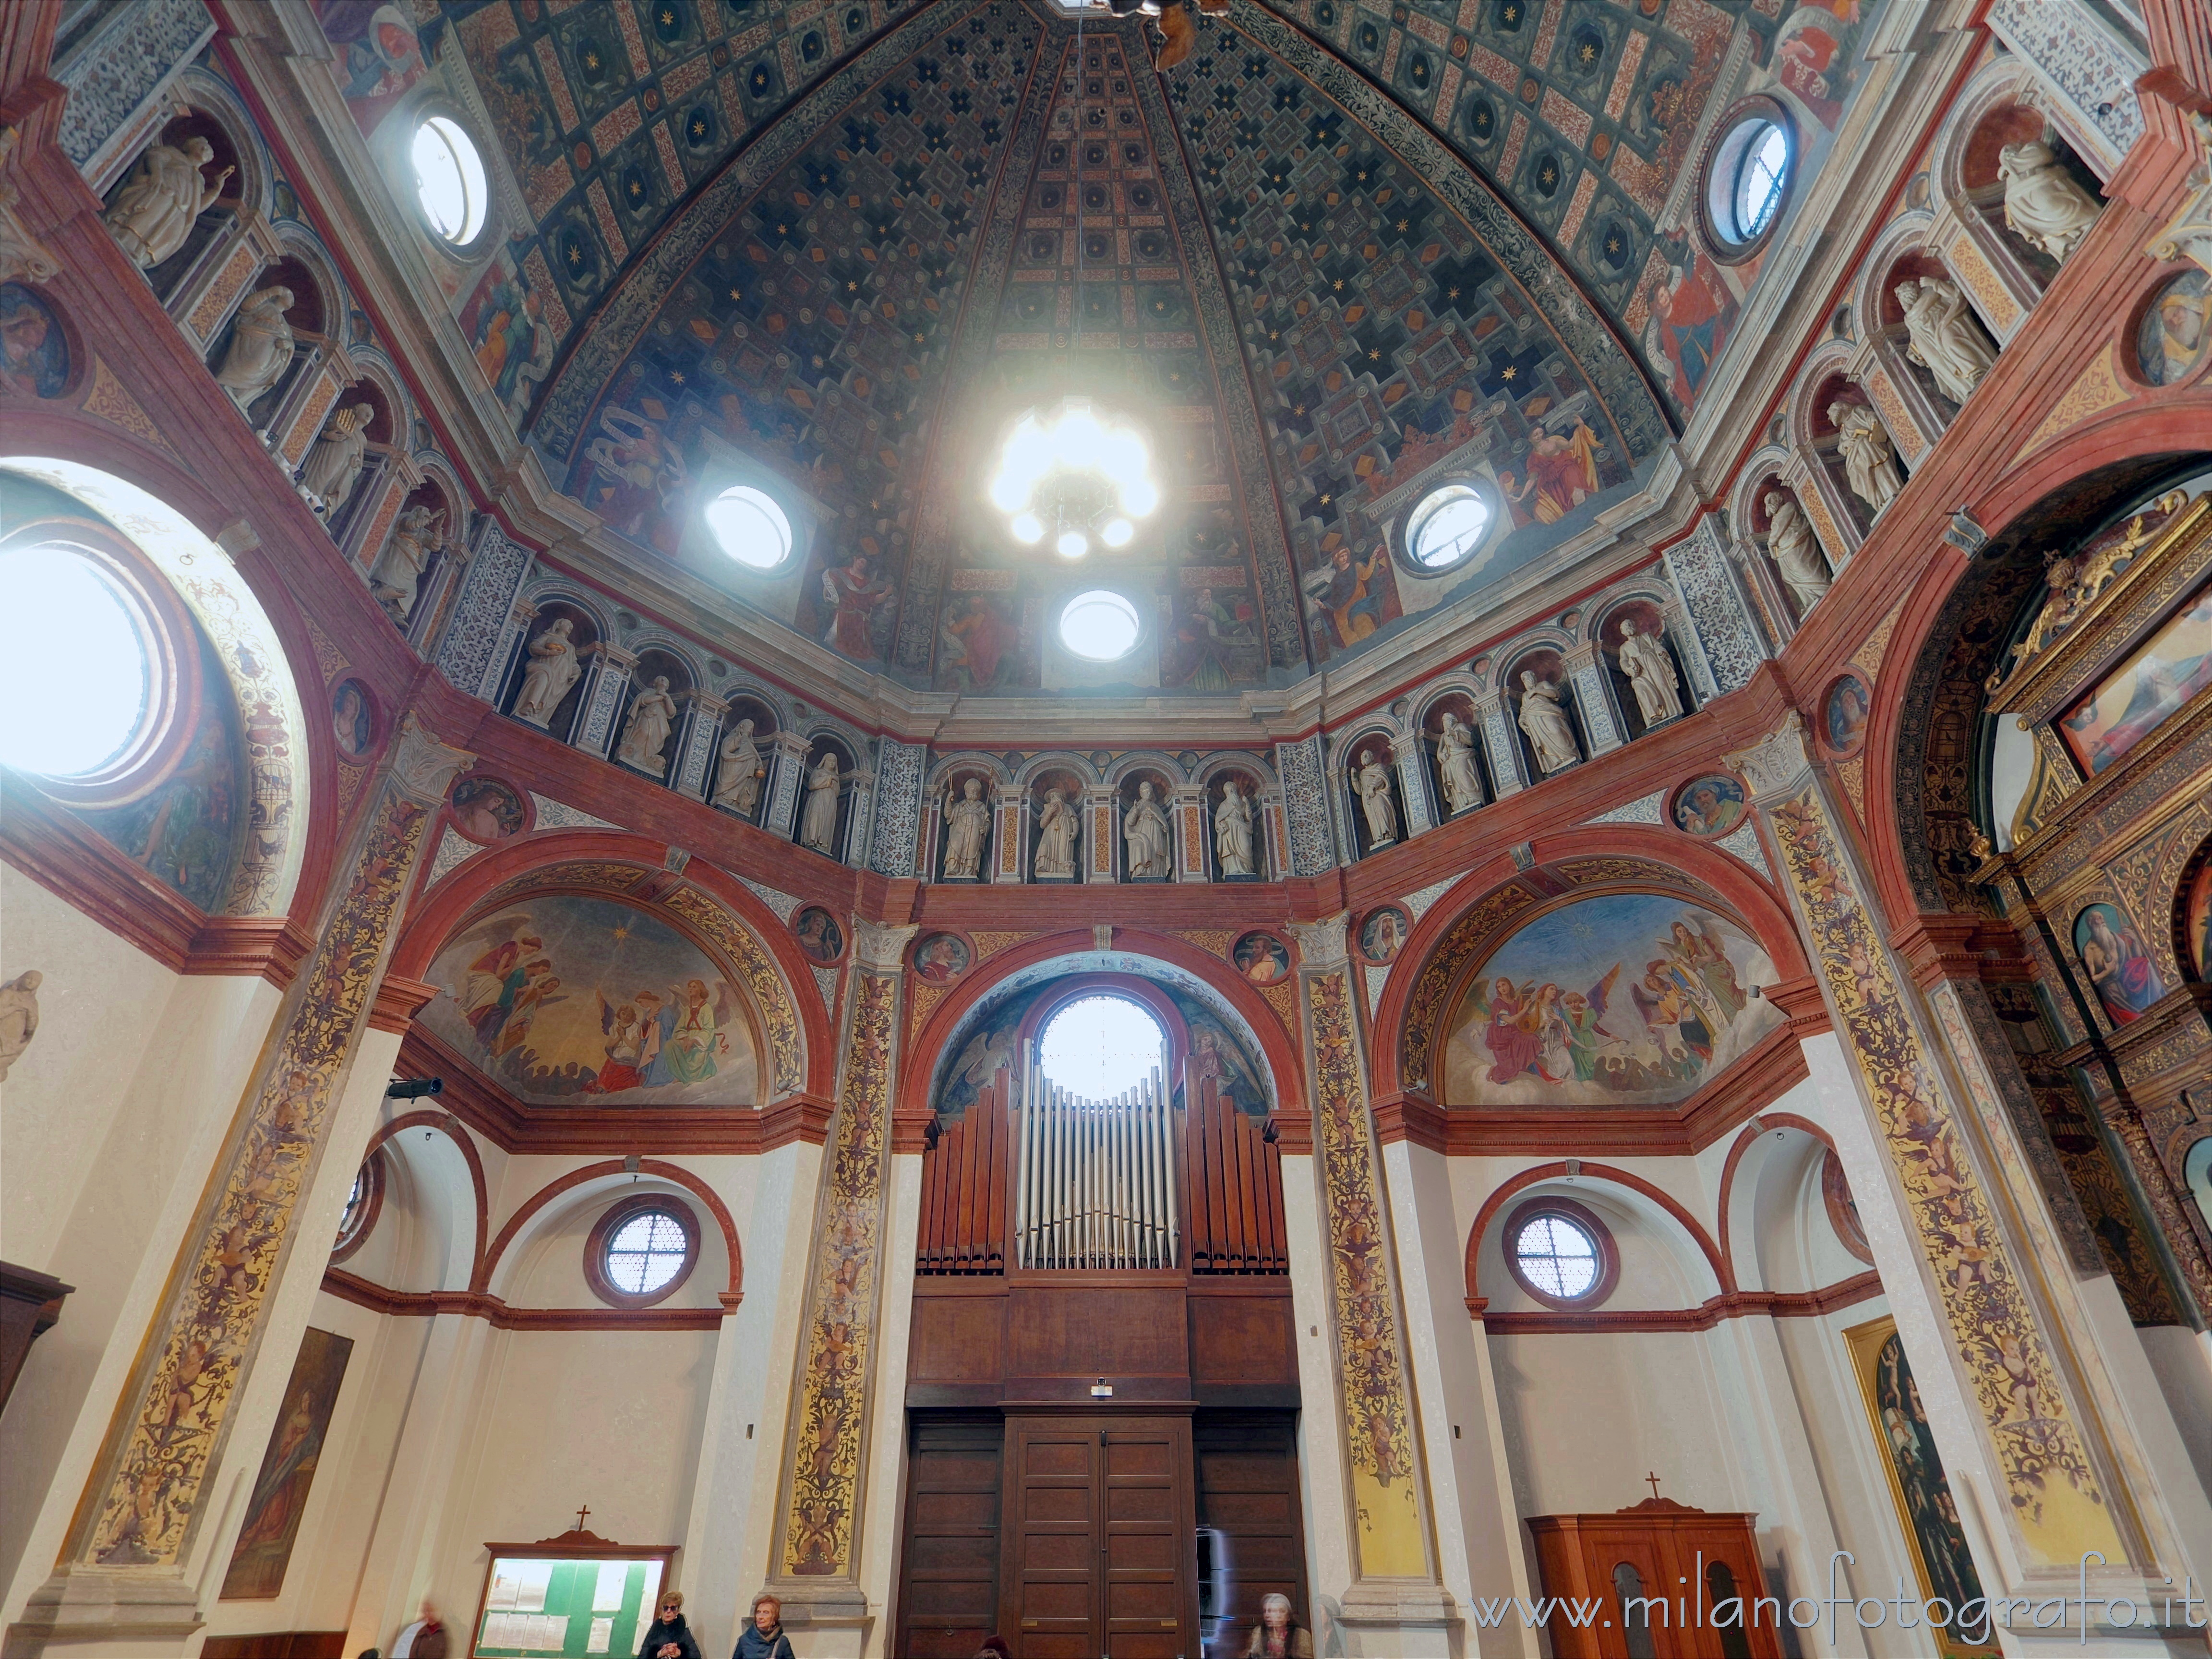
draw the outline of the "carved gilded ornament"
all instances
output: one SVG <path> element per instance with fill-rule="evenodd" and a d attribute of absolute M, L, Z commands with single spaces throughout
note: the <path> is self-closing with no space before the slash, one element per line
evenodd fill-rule
<path fill-rule="evenodd" d="M 1388 1243 L 1346 972 L 1340 969 L 1306 978 L 1316 1088 L 1316 1144 L 1324 1182 L 1338 1363 L 1363 1577 L 1413 1577 L 1425 1573 L 1426 1561 L 1415 1481 L 1410 1406 L 1388 1261 Z"/>
<path fill-rule="evenodd" d="M 290 1018 L 249 1105 L 194 1248 L 181 1266 L 174 1298 L 148 1346 L 152 1357 L 130 1430 L 107 1475 L 93 1489 L 96 1509 L 76 1554 L 79 1561 L 103 1565 L 168 1565 L 179 1561 L 203 1514 L 203 1486 L 259 1328 L 261 1315 L 362 1015 L 379 977 L 391 925 L 418 849 L 427 811 L 401 794 L 388 795 L 367 836 L 349 883 L 292 996 Z"/>
<path fill-rule="evenodd" d="M 854 1523 L 880 1263 L 897 978 L 864 972 L 858 975 L 843 1085 L 832 1136 L 806 1331 L 806 1350 L 792 1449 L 789 1502 L 780 1557 L 782 1572 L 799 1578 L 849 1576 L 854 1569 Z"/>
<path fill-rule="evenodd" d="M 2031 1557 L 2048 1565 L 2073 1565 L 2085 1551 L 2101 1551 L 2113 1565 L 2127 1559 L 2021 1279 L 1934 1064 L 1904 1006 L 1902 988 L 1811 779 L 1802 776 L 1796 788 L 1769 811 L 1774 835 L 1794 887 L 1839 1027 L 1896 1175 L 1918 1250 L 1931 1270 L 1932 1288 L 1973 1394 L 2018 1535 Z"/>

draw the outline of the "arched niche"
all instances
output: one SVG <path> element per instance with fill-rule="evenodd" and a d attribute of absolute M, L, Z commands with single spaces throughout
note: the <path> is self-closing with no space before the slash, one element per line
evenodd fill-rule
<path fill-rule="evenodd" d="M 1499 684 L 1523 781 L 1532 785 L 1571 767 L 1592 753 L 1590 726 L 1566 661 L 1572 641 L 1565 636 L 1519 641 L 1499 651 Z M 1551 765 L 1545 764 L 1522 722 L 1523 706 L 1530 690 L 1522 676 L 1528 675 L 1553 689 L 1568 720 L 1576 752 L 1572 759 L 1554 755 Z"/>
<path fill-rule="evenodd" d="M 592 675 L 589 665 L 605 639 L 605 624 L 595 608 L 564 592 L 529 598 L 536 611 L 524 634 L 499 705 L 504 711 L 565 743 L 573 741 Z M 532 664 L 544 664 L 537 676 L 532 674 Z"/>
<path fill-rule="evenodd" d="M 1121 881 L 1132 883 L 1166 882 L 1174 880 L 1178 868 L 1178 835 L 1175 793 L 1180 773 L 1147 760 L 1119 767 L 1115 775 L 1116 800 L 1112 830 L 1117 840 L 1116 861 Z M 1139 831 L 1138 840 L 1132 842 L 1132 829 Z"/>
<path fill-rule="evenodd" d="M 1388 726 L 1371 724 L 1354 728 L 1335 741 L 1340 806 L 1347 842 L 1355 857 L 1364 857 L 1406 840 L 1408 828 L 1398 763 L 1399 738 Z"/>
<path fill-rule="evenodd" d="M 1662 591 L 1644 591 L 1612 595 L 1591 609 L 1589 635 L 1599 646 L 1614 706 L 1630 741 L 1640 737 L 1654 726 L 1694 711 L 1692 682 L 1674 627 L 1670 626 L 1671 597 Z M 1637 692 L 1636 683 L 1622 668 L 1620 653 L 1630 627 L 1642 638 L 1656 642 L 1674 675 L 1669 687 L 1662 676 L 1654 709 L 1647 713 Z M 1675 713 L 1667 714 L 1662 694 L 1671 690 Z"/>
<path fill-rule="evenodd" d="M 748 690 L 730 696 L 722 713 L 716 743 L 716 757 L 708 787 L 710 805 L 744 821 L 757 824 L 763 822 L 769 805 L 769 776 L 775 753 L 774 738 L 779 729 L 778 708 L 769 701 Z M 740 729 L 750 721 L 750 732 Z"/>
<path fill-rule="evenodd" d="M 1730 1146 L 1723 1170 L 1719 1201 L 1720 1244 L 1731 1276 L 1739 1289 L 1792 1294 L 1819 1291 L 1869 1271 L 1863 1229 L 1830 1136 L 1815 1123 L 1789 1111 L 1765 1111 L 1744 1126 Z"/>
<path fill-rule="evenodd" d="M 1213 881 L 1267 881 L 1272 875 L 1267 801 L 1271 778 L 1254 761 L 1242 757 L 1212 760 L 1198 769 L 1203 814 L 1202 837 L 1206 872 Z M 1222 855 L 1224 828 L 1222 814 L 1232 783 L 1248 809 L 1243 816 L 1249 829 L 1249 848 L 1246 868 L 1231 872 Z"/>
<path fill-rule="evenodd" d="M 163 256 L 140 267 L 157 297 L 168 306 L 185 301 L 221 270 L 244 228 L 250 192 L 257 196 L 262 174 L 258 148 L 241 114 L 203 97 L 166 123 L 104 193 L 104 215 L 128 257 L 137 264 L 145 240 L 118 228 L 150 222 L 133 210 L 150 153 L 157 145 L 190 155 L 194 143 L 205 143 L 210 155 L 198 165 L 204 198 L 211 185 L 214 192 L 173 250 L 168 234 L 151 250 Z"/>
<path fill-rule="evenodd" d="M 852 834 L 855 804 L 860 798 L 855 787 L 864 775 L 864 748 L 842 730 L 819 726 L 809 733 L 805 772 L 799 780 L 799 805 L 794 836 L 803 844 L 830 859 L 842 860 Z M 815 788 L 817 780 L 826 777 L 824 764 L 835 762 L 836 783 L 824 836 L 819 817 L 810 816 L 810 809 L 819 811 L 817 795 L 830 793 Z"/>
<path fill-rule="evenodd" d="M 990 880 L 1000 829 L 994 803 L 1000 790 L 1011 781 L 1004 764 L 989 756 L 958 756 L 939 764 L 926 786 L 923 834 L 928 860 L 926 866 L 935 881 L 982 882 Z M 975 854 L 970 869 L 963 842 L 961 858 L 955 858 L 952 809 L 970 801 L 989 812 L 989 837 Z"/>
<path fill-rule="evenodd" d="M 1083 880 L 1085 868 L 1085 797 L 1093 784 L 1096 773 L 1077 757 L 1056 755 L 1024 767 L 1021 774 L 1027 842 L 1026 865 L 1030 880 L 1042 883 L 1071 883 Z"/>
<path fill-rule="evenodd" d="M 1453 680 L 1425 692 L 1413 723 L 1422 749 L 1425 777 L 1431 789 L 1436 819 L 1440 823 L 1473 811 L 1499 794 L 1491 758 L 1482 735 L 1479 690 L 1470 677 L 1455 677 Z M 1463 778 L 1456 790 L 1447 786 L 1445 747 L 1446 715 L 1471 739 L 1461 753 L 1473 771 L 1474 789 L 1470 796 Z"/>
<path fill-rule="evenodd" d="M 596 1302 L 583 1266 L 583 1252 L 594 1224 L 613 1203 L 628 1198 L 665 1195 L 691 1212 L 697 1225 L 697 1260 L 681 1288 L 662 1306 L 730 1309 L 743 1296 L 742 1237 L 721 1194 L 694 1171 L 668 1160 L 640 1158 L 633 1170 L 628 1159 L 596 1163 L 569 1171 L 532 1193 L 507 1217 L 485 1252 L 473 1289 L 499 1298 L 511 1307 L 589 1307 Z"/>
<path fill-rule="evenodd" d="M 257 393 L 248 386 L 230 392 L 256 433 L 270 433 L 289 425 L 288 418 L 319 364 L 330 360 L 337 342 L 338 290 L 319 259 L 297 250 L 287 252 L 255 276 L 211 337 L 204 357 L 211 371 L 220 373 L 228 367 L 239 345 L 239 319 L 258 295 L 280 288 L 292 295 L 292 303 L 280 313 L 292 336 L 292 348 L 281 371 Z"/>
<path fill-rule="evenodd" d="M 678 744 L 685 709 L 696 688 L 696 671 L 687 654 L 664 644 L 653 643 L 638 649 L 612 726 L 615 737 L 609 756 L 618 764 L 664 783 L 670 780 L 678 762 Z M 650 742 L 649 728 L 638 724 L 641 699 L 651 704 L 643 711 L 661 731 L 659 743 Z M 662 698 L 673 702 L 674 711 L 671 714 Z"/>
<path fill-rule="evenodd" d="M 465 1291 L 473 1284 L 485 1250 L 488 1225 L 487 1185 L 480 1156 L 468 1131 L 442 1110 L 422 1110 L 402 1115 L 380 1127 L 372 1137 L 363 1158 L 381 1160 L 384 1194 L 374 1225 L 343 1265 L 347 1273 L 390 1291 L 416 1293 Z"/>
<path fill-rule="evenodd" d="M 1506 1265 L 1506 1221 L 1528 1200 L 1557 1196 L 1589 1207 L 1605 1227 L 1620 1256 L 1619 1277 L 1602 1306 L 1613 1312 L 1690 1309 L 1735 1287 L 1723 1255 L 1707 1230 L 1678 1198 L 1631 1170 L 1583 1161 L 1575 1171 L 1559 1163 L 1534 1164 L 1505 1179 L 1487 1195 L 1470 1229 L 1465 1258 L 1467 1295 L 1485 1304 L 1484 1314 L 1539 1311 L 1542 1305 L 1519 1287 Z"/>

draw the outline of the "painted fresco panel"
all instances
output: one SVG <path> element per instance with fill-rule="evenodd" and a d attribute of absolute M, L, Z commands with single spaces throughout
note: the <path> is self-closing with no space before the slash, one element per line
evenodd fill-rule
<path fill-rule="evenodd" d="M 1656 1106 L 1677 1103 L 1719 1074 L 1781 1021 L 1782 1015 L 1756 993 L 1778 977 L 1774 964 L 1759 943 L 1734 922 L 1677 896 L 1620 893 L 1584 900 L 1548 913 L 1517 932 L 1479 969 L 1453 1022 L 1443 1064 L 1443 1099 L 1461 1106 Z"/>
<path fill-rule="evenodd" d="M 422 1017 L 431 1030 L 527 1103 L 672 1106 L 755 1103 L 758 1066 L 750 1031 L 732 985 L 704 952 L 667 925 L 629 905 L 601 898 L 566 895 L 538 897 L 477 922 L 445 945 L 428 976 L 441 988 Z"/>
<path fill-rule="evenodd" d="M 2122 758 L 2208 686 L 2212 686 L 2212 584 L 2207 585 L 2058 722 L 2059 732 L 2072 755 L 2090 774 L 2100 773 Z"/>

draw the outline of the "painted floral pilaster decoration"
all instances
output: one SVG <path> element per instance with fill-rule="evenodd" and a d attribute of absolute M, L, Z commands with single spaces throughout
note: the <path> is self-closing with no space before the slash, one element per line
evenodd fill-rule
<path fill-rule="evenodd" d="M 173 1275 L 167 1304 L 154 1322 L 116 1427 L 88 1494 L 67 1559 L 87 1566 L 173 1568 L 183 1560 L 205 1515 L 206 1482 L 260 1331 L 270 1291 L 392 941 L 392 927 L 431 811 L 473 756 L 439 743 L 410 716 L 396 746 L 381 799 L 366 817 L 349 876 L 319 929 L 317 951 L 288 996 L 280 1035 L 249 1091 L 234 1139 Z"/>
<path fill-rule="evenodd" d="M 890 1169 L 891 1100 L 896 1063 L 900 963 L 913 927 L 886 928 L 860 922 L 854 940 L 842 1085 L 827 1146 L 799 1366 L 797 1404 L 789 1436 L 787 1493 L 776 1564 L 777 1576 L 808 1587 L 807 1599 L 818 1604 L 857 1597 L 859 1507 L 882 1273 L 881 1250 Z"/>
<path fill-rule="evenodd" d="M 1812 945 L 1843 1048 L 1855 1067 L 1879 1143 L 1893 1164 L 1908 1231 L 1924 1262 L 1923 1280 L 1946 1328 L 1967 1399 L 1978 1411 L 1990 1469 L 2000 1481 L 2020 1557 L 2029 1568 L 2075 1568 L 2084 1551 L 2101 1552 L 2111 1567 L 2130 1559 L 2084 1441 L 2081 1422 L 2058 1375 L 2027 1279 L 2038 1264 L 2008 1239 L 1971 1142 L 1966 1109 L 1957 1104 L 1865 894 L 1866 889 L 1812 769 L 1800 720 L 1794 712 L 1783 731 L 1729 761 L 1750 783 L 1782 858 L 1808 943 Z"/>
<path fill-rule="evenodd" d="M 1413 1411 L 1377 1157 L 1371 1129 L 1346 947 L 1346 916 L 1298 929 L 1315 1097 L 1314 1141 L 1322 1178 L 1336 1358 L 1351 1478 L 1358 1578 L 1425 1581 L 1431 1576 L 1413 1434 Z"/>

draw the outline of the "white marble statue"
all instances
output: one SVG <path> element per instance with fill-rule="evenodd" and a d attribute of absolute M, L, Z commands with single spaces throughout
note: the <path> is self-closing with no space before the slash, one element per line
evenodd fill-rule
<path fill-rule="evenodd" d="M 1763 501 L 1770 520 L 1768 552 L 1790 589 L 1801 618 L 1828 591 L 1833 577 L 1798 502 L 1787 491 L 1778 489 L 1768 491 Z"/>
<path fill-rule="evenodd" d="M 962 798 L 955 802 L 948 782 L 945 796 L 944 814 L 946 828 L 946 850 L 945 872 L 947 878 L 979 879 L 991 826 L 991 807 L 981 799 L 981 781 L 972 777 L 964 781 Z"/>
<path fill-rule="evenodd" d="M 27 970 L 0 987 L 0 1081 L 4 1081 L 12 1063 L 26 1051 L 40 1024 L 37 993 L 44 980 L 39 970 Z"/>
<path fill-rule="evenodd" d="M 826 854 L 833 854 L 842 777 L 836 751 L 827 749 L 809 772 L 806 786 L 807 793 L 800 823 L 799 837 L 800 844 Z"/>
<path fill-rule="evenodd" d="M 1035 861 L 1035 874 L 1040 877 L 1072 878 L 1075 873 L 1075 860 L 1079 821 L 1079 809 L 1068 802 L 1060 788 L 1049 788 L 1038 815 L 1039 839 Z"/>
<path fill-rule="evenodd" d="M 1374 749 L 1362 750 L 1353 782 L 1367 825 L 1370 849 L 1394 842 L 1397 836 L 1397 819 L 1391 792 L 1390 770 L 1387 763 L 1378 759 Z"/>
<path fill-rule="evenodd" d="M 1829 405 L 1828 416 L 1836 428 L 1850 489 L 1878 515 L 1901 490 L 1903 483 L 1893 442 L 1879 416 L 1868 405 L 1837 401 Z"/>
<path fill-rule="evenodd" d="M 1964 404 L 1996 360 L 1997 352 L 1972 314 L 1965 297 L 1955 283 L 1933 276 L 1902 280 L 1893 290 L 1901 307 L 1909 338 L 1907 357 L 1929 369 L 1940 390 L 1954 403 Z"/>
<path fill-rule="evenodd" d="M 396 623 L 404 628 L 416 599 L 419 581 L 430 557 L 443 546 L 442 528 L 446 514 L 419 504 L 401 513 L 370 574 L 371 592 Z"/>
<path fill-rule="evenodd" d="M 234 316 L 233 335 L 215 378 L 242 410 L 277 382 L 291 363 L 295 345 L 294 331 L 284 313 L 295 301 L 292 289 L 279 284 L 249 295 Z"/>
<path fill-rule="evenodd" d="M 522 689 L 512 707 L 514 716 L 543 728 L 582 673 L 582 665 L 572 637 L 574 625 L 570 618 L 560 617 L 528 646 Z"/>
<path fill-rule="evenodd" d="M 1522 675 L 1522 693 L 1517 722 L 1532 744 L 1540 769 L 1547 775 L 1575 763 L 1580 759 L 1578 746 L 1558 686 L 1525 669 Z"/>
<path fill-rule="evenodd" d="M 1678 675 L 1658 629 L 1650 634 L 1638 633 L 1634 619 L 1623 618 L 1617 658 L 1622 672 L 1629 680 L 1646 727 L 1680 716 L 1683 712 Z"/>
<path fill-rule="evenodd" d="M 678 718 L 678 710 L 665 676 L 656 676 L 647 689 L 638 693 L 633 700 L 622 739 L 617 750 L 617 759 L 641 770 L 657 775 L 665 771 L 665 748 Z"/>
<path fill-rule="evenodd" d="M 748 718 L 736 721 L 719 748 L 720 765 L 713 804 L 730 809 L 749 820 L 757 808 L 764 773 L 761 755 L 754 741 L 755 721 Z"/>
<path fill-rule="evenodd" d="M 103 217 L 127 255 L 142 269 L 155 267 L 178 252 L 184 245 L 198 216 L 216 201 L 234 168 L 226 167 L 210 185 L 200 170 L 213 160 L 213 149 L 205 138 L 193 136 L 179 148 L 155 142 L 143 152 Z"/>
<path fill-rule="evenodd" d="M 2100 210 L 2094 198 L 2059 162 L 2054 151 L 2044 142 L 2032 140 L 2004 146 L 2000 152 L 1999 176 L 2004 182 L 2004 216 L 2008 226 L 2052 258 L 2063 262 L 2094 224 Z"/>
<path fill-rule="evenodd" d="M 1125 816 L 1123 828 L 1129 876 L 1138 878 L 1165 878 L 1171 873 L 1172 836 L 1167 816 L 1154 798 L 1150 781 L 1140 783 L 1138 798 Z"/>
<path fill-rule="evenodd" d="M 1220 872 L 1224 877 L 1247 877 L 1255 874 L 1252 802 L 1243 795 L 1237 781 L 1230 779 L 1224 781 L 1224 795 L 1214 813 L 1217 859 Z"/>
<path fill-rule="evenodd" d="M 1451 712 L 1445 711 L 1436 742 L 1437 770 L 1449 813 L 1455 815 L 1482 804 L 1482 792 L 1474 747 L 1474 730 Z"/>
<path fill-rule="evenodd" d="M 0 283 L 15 282 L 45 283 L 60 273 L 61 264 L 50 249 L 33 236 L 16 209 L 21 193 L 11 181 L 9 158 L 20 143 L 19 129 L 12 125 L 0 129 Z"/>
<path fill-rule="evenodd" d="M 336 516 L 351 494 L 366 462 L 368 441 L 366 429 L 374 411 L 364 402 L 343 407 L 335 411 L 312 447 L 301 476 L 301 485 L 325 520 Z"/>

